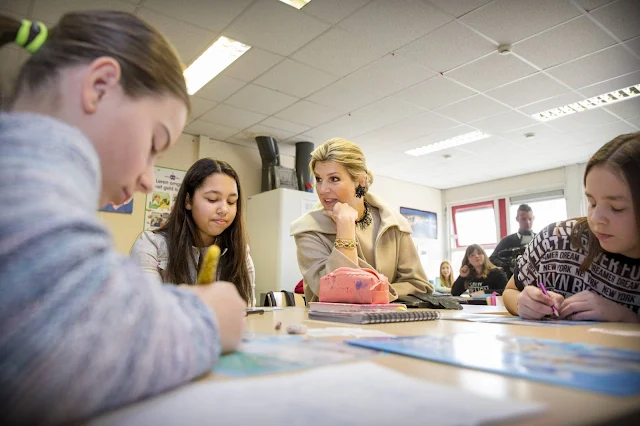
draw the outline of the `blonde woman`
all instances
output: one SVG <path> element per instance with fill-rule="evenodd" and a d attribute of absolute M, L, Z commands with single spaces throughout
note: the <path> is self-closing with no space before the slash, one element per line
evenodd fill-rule
<path fill-rule="evenodd" d="M 367 167 L 365 157 L 360 147 L 353 142 L 340 138 L 333 138 L 316 148 L 311 155 L 310 169 L 315 178 L 315 187 L 320 203 L 315 208 L 292 223 L 290 230 L 295 239 L 299 266 L 302 273 L 306 300 L 310 302 L 318 300 L 320 278 L 341 267 L 374 269 L 388 278 L 390 283 L 390 299 L 394 300 L 399 296 L 415 293 L 433 293 L 433 288 L 427 279 L 411 236 L 411 229 L 405 218 L 385 205 L 380 198 L 370 193 L 369 189 L 373 182 L 373 175 Z"/>
<path fill-rule="evenodd" d="M 458 296 L 466 291 L 470 294 L 480 292 L 490 294 L 494 291 L 500 294 L 504 291 L 507 281 L 506 274 L 499 268 L 492 264 L 481 245 L 474 244 L 467 247 L 462 263 L 459 276 L 454 283 L 451 290 L 451 295 Z"/>
<path fill-rule="evenodd" d="M 451 293 L 451 289 L 454 283 L 453 270 L 451 263 L 447 260 L 443 260 L 440 265 L 440 275 L 436 278 L 435 287 L 435 291 L 442 293 Z"/>

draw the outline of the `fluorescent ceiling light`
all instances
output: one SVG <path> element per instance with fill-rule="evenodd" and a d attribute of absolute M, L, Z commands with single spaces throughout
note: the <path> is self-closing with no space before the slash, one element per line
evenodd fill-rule
<path fill-rule="evenodd" d="M 474 132 L 468 133 L 427 145 L 407 151 L 404 153 L 415 156 L 419 156 L 457 146 L 465 144 L 490 137 L 491 136 L 480 131 L 476 131 Z"/>
<path fill-rule="evenodd" d="M 221 36 L 200 56 L 184 71 L 184 75 L 186 82 L 189 95 L 193 95 L 195 93 L 242 55 L 252 47 L 237 41 Z"/>
<path fill-rule="evenodd" d="M 291 6 L 295 7 L 296 9 L 300 9 L 310 2 L 310 0 L 279 0 L 282 2 Z"/>
<path fill-rule="evenodd" d="M 540 121 L 547 121 L 569 115 L 574 113 L 596 108 L 625 100 L 640 95 L 640 84 L 617 90 L 597 96 L 588 99 L 538 113 L 532 114 L 532 117 Z"/>

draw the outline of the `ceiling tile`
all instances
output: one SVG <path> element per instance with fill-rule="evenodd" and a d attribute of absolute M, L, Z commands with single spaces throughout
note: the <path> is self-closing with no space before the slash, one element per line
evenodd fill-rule
<path fill-rule="evenodd" d="M 285 59 L 255 80 L 254 84 L 276 90 L 283 93 L 303 98 L 335 81 L 340 78 L 316 69 L 308 65 L 295 61 L 289 59 Z"/>
<path fill-rule="evenodd" d="M 535 124 L 537 121 L 530 117 L 524 114 L 512 110 L 502 113 L 470 123 L 469 124 L 488 134 L 503 134 L 510 131 Z"/>
<path fill-rule="evenodd" d="M 613 139 L 620 135 L 634 132 L 635 130 L 631 125 L 622 121 L 618 121 L 601 126 L 578 131 L 570 134 L 571 138 L 576 142 L 573 146 L 581 146 L 585 147 L 588 146 L 591 150 L 594 143 L 597 149 Z"/>
<path fill-rule="evenodd" d="M 261 122 L 260 124 L 274 128 L 283 130 L 291 133 L 295 135 L 302 133 L 308 130 L 310 127 L 298 124 L 288 121 L 273 117 L 269 117 Z"/>
<path fill-rule="evenodd" d="M 185 127 L 184 132 L 189 134 L 198 135 L 205 135 L 213 139 L 218 140 L 223 140 L 235 134 L 240 130 L 234 129 L 229 127 L 207 122 L 200 120 L 196 120 Z"/>
<path fill-rule="evenodd" d="M 240 135 L 235 136 L 255 140 L 255 137 L 260 136 L 269 136 L 274 138 L 279 141 L 287 139 L 295 135 L 294 134 L 280 129 L 272 128 L 261 124 L 257 124 L 240 133 Z"/>
<path fill-rule="evenodd" d="M 567 132 L 572 132 L 603 125 L 619 120 L 600 107 L 592 110 L 576 113 L 547 122 L 548 125 L 557 129 Z"/>
<path fill-rule="evenodd" d="M 538 73 L 533 75 L 487 92 L 486 95 L 505 103 L 515 108 L 535 102 L 556 96 L 569 91 L 569 89 L 542 73 Z"/>
<path fill-rule="evenodd" d="M 475 92 L 441 75 L 436 76 L 416 85 L 412 86 L 393 95 L 393 96 L 427 109 L 432 109 L 473 96 Z"/>
<path fill-rule="evenodd" d="M 198 118 L 211 109 L 216 106 L 216 102 L 194 96 L 190 96 L 191 106 L 191 110 L 188 122 L 190 122 Z"/>
<path fill-rule="evenodd" d="M 139 17 L 155 27 L 169 40 L 178 51 L 182 60 L 185 64 L 189 64 L 193 61 L 213 43 L 217 37 L 215 33 L 207 31 L 186 23 L 161 14 L 143 7 L 139 9 L 136 13 Z"/>
<path fill-rule="evenodd" d="M 311 127 L 315 127 L 336 118 L 342 114 L 342 112 L 329 107 L 304 100 L 298 102 L 275 114 L 275 117 L 287 120 L 295 123 L 305 125 Z"/>
<path fill-rule="evenodd" d="M 520 146 L 510 143 L 498 138 L 492 137 L 486 138 L 456 147 L 458 150 L 485 157 L 497 157 L 503 160 L 503 156 L 507 153 L 514 150 L 519 150 Z"/>
<path fill-rule="evenodd" d="M 219 102 L 221 102 L 237 91 L 245 85 L 245 82 L 220 74 L 200 89 L 196 94 L 198 97 Z"/>
<path fill-rule="evenodd" d="M 587 98 L 604 94 L 616 90 L 622 89 L 640 83 L 640 71 L 636 71 L 628 74 L 599 83 L 579 89 L 578 91 Z"/>
<path fill-rule="evenodd" d="M 387 0 L 373 0 L 363 7 L 339 23 L 340 27 L 363 37 L 375 44 L 389 50 L 396 49 L 422 36 L 451 21 L 451 17 L 439 11 L 431 5 L 421 0 L 398 0 L 391 2 Z"/>
<path fill-rule="evenodd" d="M 370 0 L 351 0 L 347 1 L 341 0 L 316 0 L 309 3 L 302 8 L 302 12 L 309 14 L 328 22 L 335 24 L 340 21 L 366 4 Z"/>
<path fill-rule="evenodd" d="M 612 112 L 621 118 L 625 119 L 640 116 L 640 97 L 634 97 L 636 98 L 629 99 L 612 104 L 606 107 L 608 111 Z"/>
<path fill-rule="evenodd" d="M 401 120 L 408 117 L 415 115 L 424 110 L 394 98 L 385 98 L 349 114 L 340 117 L 306 132 L 306 134 L 320 138 L 325 139 L 336 136 L 350 138 Z"/>
<path fill-rule="evenodd" d="M 226 36 L 250 45 L 259 47 L 285 56 L 289 55 L 310 41 L 329 28 L 329 25 L 315 18 L 300 12 L 294 8 L 278 1 L 260 0 L 254 4 L 229 26 L 225 30 Z"/>
<path fill-rule="evenodd" d="M 482 95 L 477 95 L 467 99 L 436 109 L 435 112 L 442 114 L 455 120 L 466 123 L 500 113 L 508 109 L 507 107 L 492 100 Z"/>
<path fill-rule="evenodd" d="M 571 5 L 570 0 L 538 0 L 534 2 L 527 0 L 499 0 L 470 13 L 461 18 L 462 21 L 472 26 L 498 43 L 512 44 L 522 39 L 554 26 L 579 15 L 579 10 Z"/>
<path fill-rule="evenodd" d="M 292 58 L 334 75 L 345 76 L 383 56 L 386 50 L 374 45 L 364 38 L 340 28 L 335 27 L 315 39 L 295 53 Z"/>
<path fill-rule="evenodd" d="M 284 59 L 284 57 L 255 47 L 252 47 L 244 54 L 223 71 L 224 75 L 246 82 L 250 82 L 275 65 Z"/>
<path fill-rule="evenodd" d="M 592 12 L 591 15 L 601 23 L 618 38 L 623 41 L 627 40 L 640 35 L 640 2 L 637 0 L 621 0 L 609 4 Z"/>
<path fill-rule="evenodd" d="M 485 91 L 526 76 L 535 73 L 536 69 L 522 61 L 513 55 L 499 55 L 497 52 L 446 73 L 447 77 L 451 78 L 461 83 L 480 91 Z"/>
<path fill-rule="evenodd" d="M 587 11 L 591 11 L 606 4 L 614 0 L 577 0 L 577 3 Z"/>
<path fill-rule="evenodd" d="M 29 3 L 30 2 L 22 0 L 3 0 L 0 4 L 0 9 L 22 15 L 28 15 Z"/>
<path fill-rule="evenodd" d="M 621 46 L 617 45 L 588 56 L 553 68 L 547 71 L 553 76 L 575 88 L 579 88 L 601 82 L 601 81 L 636 71 L 640 69 L 640 59 L 633 56 Z"/>
<path fill-rule="evenodd" d="M 586 55 L 616 43 L 617 42 L 587 17 L 582 16 L 516 44 L 513 48 L 514 52 L 543 69 Z"/>
<path fill-rule="evenodd" d="M 567 93 L 548 99 L 538 102 L 534 103 L 518 108 L 521 111 L 525 113 L 530 115 L 576 102 L 584 99 L 584 97 L 577 94 L 573 92 L 567 92 Z"/>
<path fill-rule="evenodd" d="M 454 1 L 448 0 L 430 0 L 430 2 L 434 4 L 456 17 L 459 17 L 464 15 L 491 1 L 492 0 L 458 0 Z"/>
<path fill-rule="evenodd" d="M 50 23 L 57 23 L 60 18 L 67 12 L 99 9 L 118 10 L 133 13 L 137 6 L 122 0 L 35 0 L 33 7 L 31 19 L 44 21 Z M 22 3 L 28 3 L 26 0 Z"/>
<path fill-rule="evenodd" d="M 237 108 L 224 104 L 220 104 L 207 113 L 200 117 L 201 120 L 223 125 L 237 129 L 244 129 L 263 120 L 268 115 L 261 114 L 243 109 Z"/>
<path fill-rule="evenodd" d="M 544 123 L 540 123 L 514 130 L 502 136 L 505 140 L 514 143 L 518 143 L 527 146 L 535 145 L 539 141 L 558 137 L 563 134 L 563 132 Z M 528 133 L 534 133 L 534 138 L 528 138 L 524 135 Z"/>
<path fill-rule="evenodd" d="M 281 93 L 276 91 L 251 84 L 250 83 L 227 99 L 224 103 L 234 106 L 263 114 L 271 115 L 283 109 L 297 101 L 298 99 L 292 96 Z"/>
<path fill-rule="evenodd" d="M 457 22 L 452 22 L 426 35 L 398 50 L 396 52 L 438 72 L 445 72 L 495 50 L 496 46 L 461 24 Z"/>
<path fill-rule="evenodd" d="M 635 125 L 638 129 L 636 130 L 640 130 L 640 116 L 633 118 L 632 118 L 625 120 Z"/>
<path fill-rule="evenodd" d="M 640 56 L 640 37 L 638 37 L 631 40 L 629 40 L 625 43 L 635 54 Z"/>
<path fill-rule="evenodd" d="M 204 29 L 217 33 L 221 32 L 229 24 L 251 3 L 251 0 L 216 0 L 215 2 L 208 0 L 189 0 L 188 4 L 171 0 L 145 0 L 144 7 L 151 9 L 177 19 L 199 26 Z"/>
<path fill-rule="evenodd" d="M 357 78 L 354 78 L 352 74 L 324 88 L 308 97 L 310 101 L 332 107 L 337 110 L 344 112 L 352 111 L 384 97 L 382 92 L 372 89 Z"/>
<path fill-rule="evenodd" d="M 384 95 L 388 95 L 404 89 L 428 78 L 433 77 L 435 73 L 409 60 L 394 54 L 389 54 L 375 62 L 361 69 L 348 77 L 350 79 L 355 79 L 359 81 L 359 85 L 367 86 L 372 89 L 376 90 Z"/>
<path fill-rule="evenodd" d="M 459 126 L 457 122 L 430 112 L 426 112 L 389 125 L 358 136 L 358 140 L 365 142 L 371 145 L 384 146 L 389 146 L 415 139 L 428 134 Z"/>

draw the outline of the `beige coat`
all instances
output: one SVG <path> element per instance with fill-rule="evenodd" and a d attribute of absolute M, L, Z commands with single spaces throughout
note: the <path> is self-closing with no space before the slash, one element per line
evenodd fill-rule
<path fill-rule="evenodd" d="M 359 246 L 357 247 L 358 255 L 358 264 L 354 263 L 334 247 L 336 232 L 336 226 L 330 218 L 323 215 L 322 207 L 318 204 L 315 208 L 292 223 L 289 231 L 296 241 L 298 262 L 304 281 L 304 289 L 307 302 L 318 301 L 319 283 L 321 277 L 341 267 L 362 268 L 371 268 L 386 276 L 391 284 L 390 289 L 391 301 L 399 296 L 415 293 L 433 293 L 433 287 L 428 281 L 420 262 L 416 248 L 411 236 L 411 228 L 405 218 L 391 210 L 375 195 L 368 193 L 365 197 L 366 201 L 379 210 L 381 223 L 374 247 L 374 259 L 375 267 L 366 262 Z"/>

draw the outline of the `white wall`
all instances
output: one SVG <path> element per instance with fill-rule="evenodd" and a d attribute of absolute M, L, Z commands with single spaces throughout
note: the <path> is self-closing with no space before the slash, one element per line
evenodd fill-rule
<path fill-rule="evenodd" d="M 442 191 L 438 189 L 401 181 L 383 176 L 375 176 L 371 191 L 382 198 L 390 208 L 398 212 L 400 207 L 404 207 L 437 213 L 438 227 L 438 240 L 428 240 L 418 247 L 420 253 L 427 252 L 421 255 L 423 266 L 429 279 L 434 279 L 438 274 L 440 262 L 445 258 L 446 248 L 445 241 L 446 235 Z"/>
<path fill-rule="evenodd" d="M 552 190 L 563 189 L 565 185 L 565 175 L 564 168 L 558 168 L 545 171 L 496 180 L 444 190 L 443 197 L 445 205 L 472 203 L 476 201 L 484 201 L 492 199 L 545 191 Z"/>

